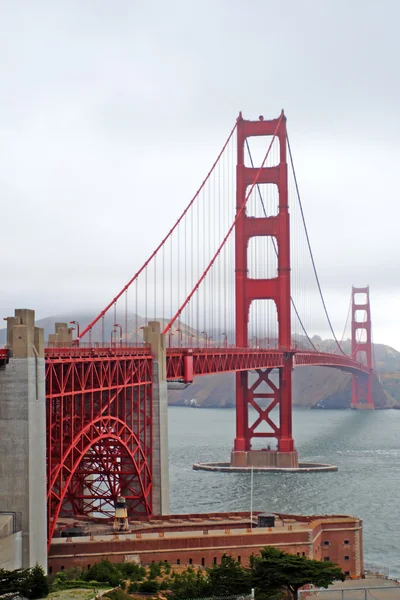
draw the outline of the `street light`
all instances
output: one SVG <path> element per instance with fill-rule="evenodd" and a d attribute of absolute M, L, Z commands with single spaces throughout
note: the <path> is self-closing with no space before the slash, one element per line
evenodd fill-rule
<path fill-rule="evenodd" d="M 183 333 L 181 329 L 179 327 L 176 331 L 178 332 L 178 346 L 181 347 L 182 345 L 182 337 Z"/>
<path fill-rule="evenodd" d="M 224 337 L 224 343 L 223 341 L 224 347 L 225 348 L 227 348 L 228 342 L 227 344 L 228 340 L 228 337 L 226 333 L 224 332 L 222 332 L 222 336 Z"/>
<path fill-rule="evenodd" d="M 120 345 L 122 348 L 122 326 L 120 324 L 116 323 L 114 325 L 114 330 L 118 327 L 120 331 Z"/>
<path fill-rule="evenodd" d="M 201 334 L 204 334 L 205 342 L 205 346 L 207 349 L 208 345 L 208 337 L 206 332 L 204 331 L 202 331 Z"/>
<path fill-rule="evenodd" d="M 80 334 L 80 326 L 79 322 L 74 320 L 75 321 L 70 321 L 70 324 L 72 324 L 76 326 L 77 337 L 79 340 Z"/>
<path fill-rule="evenodd" d="M 115 325 L 111 331 L 110 340 L 111 348 L 113 345 L 113 336 L 116 332 L 115 327 Z"/>

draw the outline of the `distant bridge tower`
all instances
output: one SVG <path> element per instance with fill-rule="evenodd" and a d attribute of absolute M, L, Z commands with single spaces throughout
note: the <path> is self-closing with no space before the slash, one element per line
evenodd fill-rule
<path fill-rule="evenodd" d="M 246 216 L 246 209 L 240 212 L 235 229 L 236 329 L 236 345 L 240 348 L 248 348 L 248 331 L 250 304 L 255 300 L 273 300 L 277 309 L 279 349 L 284 353 L 283 363 L 279 369 L 279 383 L 270 379 L 271 369 L 257 370 L 258 380 L 249 388 L 248 371 L 236 372 L 236 436 L 231 458 L 232 466 L 245 467 L 256 466 L 297 467 L 298 461 L 292 434 L 292 378 L 293 356 L 291 350 L 290 262 L 290 233 L 286 152 L 286 118 L 282 112 L 280 119 L 251 121 L 244 120 L 240 113 L 237 124 L 237 213 L 241 209 L 252 184 L 272 184 L 277 186 L 279 197 L 278 214 L 259 218 Z M 276 241 L 278 269 L 276 277 L 265 279 L 248 277 L 248 247 L 251 237 L 273 236 Z M 253 168 L 245 167 L 244 152 L 246 139 L 253 136 L 272 136 L 276 134 L 279 141 L 280 151 L 279 164 L 271 167 Z M 255 438 L 277 439 L 277 450 L 268 452 L 251 449 L 251 441 Z M 253 423 L 249 423 L 249 409 L 251 405 L 257 412 L 257 417 Z M 275 424 L 272 411 L 276 406 L 279 410 L 279 422 Z M 258 405 L 260 399 L 267 400 L 267 407 Z M 267 386 L 267 392 L 261 393 L 261 388 Z"/>
<path fill-rule="evenodd" d="M 352 287 L 352 321 L 351 325 L 352 335 L 352 358 L 366 364 L 371 373 L 367 374 L 361 373 L 353 374 L 352 379 L 352 402 L 351 407 L 355 409 L 374 409 L 373 395 L 372 390 L 373 379 L 372 370 L 372 350 L 371 327 L 371 319 L 369 293 L 369 286 L 361 288 Z M 364 298 L 360 298 L 361 293 Z"/>

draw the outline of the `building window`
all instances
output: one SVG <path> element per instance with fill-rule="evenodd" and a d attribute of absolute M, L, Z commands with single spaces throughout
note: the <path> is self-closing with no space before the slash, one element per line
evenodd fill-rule
<path fill-rule="evenodd" d="M 350 543 L 350 542 L 347 538 L 345 541 L 344 539 L 344 544 L 347 545 L 351 544 Z"/>
<path fill-rule="evenodd" d="M 90 564 L 88 564 L 87 567 L 87 569 L 90 569 Z"/>
<path fill-rule="evenodd" d="M 204 556 L 201 560 L 202 565 L 204 568 L 205 564 L 205 561 Z"/>
<path fill-rule="evenodd" d="M 329 562 L 330 560 L 331 559 L 327 556 L 325 557 L 324 558 L 324 562 Z"/>
<path fill-rule="evenodd" d="M 241 557 L 242 556 L 238 555 L 238 562 L 241 563 Z"/>
<path fill-rule="evenodd" d="M 348 561 L 349 560 L 349 556 L 347 554 L 345 557 L 344 555 L 344 560 Z"/>
<path fill-rule="evenodd" d="M 49 575 L 53 574 L 52 573 L 52 566 L 49 566 Z"/>
<path fill-rule="evenodd" d="M 64 569 L 64 566 L 61 566 L 61 571 L 65 570 Z"/>
<path fill-rule="evenodd" d="M 300 555 L 300 553 L 298 551 L 297 554 L 298 558 Z"/>
<path fill-rule="evenodd" d="M 189 564 L 192 565 L 193 563 L 192 558 L 189 558 Z"/>
<path fill-rule="evenodd" d="M 324 546 L 329 546 L 330 542 L 327 540 L 326 539 L 323 543 Z"/>
<path fill-rule="evenodd" d="M 177 559 L 177 565 L 180 565 L 180 559 Z"/>
<path fill-rule="evenodd" d="M 302 552 L 302 556 L 305 557 L 305 552 Z"/>
<path fill-rule="evenodd" d="M 350 576 L 350 572 L 348 571 L 346 571 L 344 572 L 346 576 Z"/>
<path fill-rule="evenodd" d="M 213 561 L 213 565 L 214 563 L 216 566 L 217 562 L 217 557 L 214 557 Z"/>

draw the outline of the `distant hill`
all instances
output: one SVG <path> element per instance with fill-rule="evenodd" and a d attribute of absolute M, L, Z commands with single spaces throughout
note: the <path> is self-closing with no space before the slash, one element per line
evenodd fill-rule
<path fill-rule="evenodd" d="M 352 388 L 352 375 L 336 369 L 325 367 L 301 367 L 294 370 L 293 375 L 293 405 L 298 406 L 320 408 L 349 408 L 351 404 Z M 235 379 L 234 374 L 222 374 L 218 375 L 198 377 L 193 384 L 183 391 L 169 391 L 169 404 L 176 405 L 182 405 L 189 404 L 190 400 L 195 400 L 198 406 L 222 408 L 235 406 Z M 377 374 L 373 384 L 374 403 L 377 408 L 400 408 L 400 352 L 388 346 L 381 344 L 374 344 L 374 351 Z M 337 347 L 333 340 L 324 340 L 314 338 L 313 341 L 321 351 L 334 352 Z M 342 345 L 345 351 L 350 352 L 351 343 L 349 339 Z M 254 376 L 250 375 L 250 379 L 254 381 Z"/>

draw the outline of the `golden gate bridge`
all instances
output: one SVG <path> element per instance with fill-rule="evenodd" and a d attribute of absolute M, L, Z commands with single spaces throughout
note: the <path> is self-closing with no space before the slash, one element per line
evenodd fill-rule
<path fill-rule="evenodd" d="M 240 114 L 212 167 L 191 201 L 148 259 L 98 316 L 82 330 L 76 321 L 76 339 L 70 343 L 52 343 L 45 349 L 46 371 L 47 482 L 48 539 L 50 544 L 59 516 L 108 514 L 119 495 L 125 496 L 131 515 L 150 515 L 153 511 L 153 406 L 155 399 L 154 357 L 151 346 L 142 339 L 152 321 L 162 324 L 166 380 L 190 384 L 196 376 L 236 372 L 236 430 L 231 463 L 250 465 L 247 455 L 261 440 L 275 440 L 277 464 L 294 467 L 299 463 L 292 433 L 292 369 L 300 366 L 322 366 L 335 368 L 352 373 L 352 408 L 373 409 L 373 365 L 369 287 L 351 289 L 351 354 L 347 355 L 334 332 L 321 287 L 308 233 L 283 111 L 276 119 L 245 120 Z M 310 333 L 315 327 L 319 309 L 333 336 L 331 351 L 321 351 Z M 7 362 L 9 349 L 0 349 L 0 364 Z M 249 380 L 249 371 L 256 372 L 255 381 Z"/>

